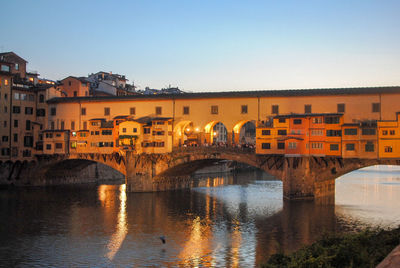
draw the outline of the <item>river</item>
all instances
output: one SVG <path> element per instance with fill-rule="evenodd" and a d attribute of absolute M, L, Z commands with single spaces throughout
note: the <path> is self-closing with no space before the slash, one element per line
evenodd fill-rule
<path fill-rule="evenodd" d="M 347 174 L 336 181 L 336 196 L 334 205 L 317 204 L 311 201 L 290 202 L 282 200 L 282 183 L 262 172 L 244 172 L 199 178 L 199 187 L 188 190 L 154 193 L 125 193 L 125 185 L 94 185 L 63 186 L 47 188 L 20 188 L 0 191 L 0 266 L 9 267 L 120 267 L 168 266 L 197 267 L 205 266 L 226 267 L 254 267 L 266 261 L 271 254 L 281 251 L 290 252 L 314 241 L 326 232 L 346 232 L 359 230 L 366 227 L 397 227 L 400 222 L 400 168 L 392 166 L 376 166 Z M 162 243 L 160 236 L 165 236 L 166 244 Z"/>

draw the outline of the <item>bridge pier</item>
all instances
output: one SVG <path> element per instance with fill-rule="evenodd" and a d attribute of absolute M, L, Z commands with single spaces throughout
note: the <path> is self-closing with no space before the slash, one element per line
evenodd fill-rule
<path fill-rule="evenodd" d="M 320 165 L 316 166 L 315 161 L 312 157 L 286 157 L 281 178 L 283 182 L 283 195 L 285 199 L 293 200 L 302 199 L 314 199 L 334 197 L 335 193 L 335 179 L 334 174 L 327 174 L 325 169 L 329 169 L 330 166 L 322 167 Z"/>

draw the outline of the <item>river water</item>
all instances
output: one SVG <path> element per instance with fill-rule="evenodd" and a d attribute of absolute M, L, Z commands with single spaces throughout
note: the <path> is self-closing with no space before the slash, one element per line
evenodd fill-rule
<path fill-rule="evenodd" d="M 199 187 L 189 190 L 155 193 L 125 193 L 125 185 L 107 185 L 17 189 L 0 191 L 0 267 L 123 267 L 165 266 L 198 267 L 204 266 L 227 267 L 254 267 L 266 261 L 271 254 L 281 251 L 290 252 L 314 241 L 326 232 L 346 232 L 358 230 L 369 226 L 396 227 L 400 224 L 400 168 L 391 166 L 377 166 L 347 174 L 336 181 L 336 194 L 335 205 L 323 205 L 308 201 L 287 202 L 282 199 L 282 183 L 263 173 L 255 172 L 245 172 L 200 178 Z M 160 236 L 165 236 L 166 244 L 162 243 Z"/>

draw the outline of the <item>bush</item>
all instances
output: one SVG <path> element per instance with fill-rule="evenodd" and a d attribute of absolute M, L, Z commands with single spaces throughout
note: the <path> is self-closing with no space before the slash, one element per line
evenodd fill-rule
<path fill-rule="evenodd" d="M 307 268 L 328 267 L 374 267 L 382 261 L 400 242 L 400 227 L 393 230 L 384 230 L 380 229 L 372 230 L 368 229 L 357 234 L 352 234 L 338 235 L 336 234 L 326 235 L 320 240 L 289 255 L 285 255 L 280 253 L 272 255 L 267 262 L 267 263 L 261 266 L 266 268 L 287 267 L 302 267 Z"/>

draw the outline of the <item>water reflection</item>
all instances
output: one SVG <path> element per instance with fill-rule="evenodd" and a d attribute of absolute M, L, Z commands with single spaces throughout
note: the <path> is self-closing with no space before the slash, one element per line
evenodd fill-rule
<path fill-rule="evenodd" d="M 124 184 L 119 187 L 119 194 L 120 206 L 117 221 L 117 229 L 115 233 L 113 234 L 107 247 L 110 251 L 105 255 L 109 258 L 107 259 L 113 260 L 116 254 L 120 248 L 128 232 L 126 214 L 126 202 L 127 198 L 126 189 L 126 185 Z M 101 194 L 99 198 L 101 202 Z"/>
<path fill-rule="evenodd" d="M 373 169 L 357 171 L 337 180 L 336 205 L 326 205 L 308 201 L 294 202 L 282 201 L 282 182 L 258 173 L 249 172 L 199 179 L 200 187 L 190 190 L 154 193 L 125 193 L 125 185 L 100 185 L 95 192 L 93 188 L 66 187 L 9 191 L 0 191 L 0 263 L 5 266 L 41 266 L 55 267 L 76 266 L 117 267 L 168 266 L 199 267 L 204 266 L 227 267 L 253 267 L 265 261 L 271 253 L 293 251 L 305 244 L 310 244 L 324 233 L 354 230 L 366 224 L 373 225 L 377 222 L 385 227 L 400 222 L 400 216 L 396 205 L 400 200 L 400 171 Z M 168 241 L 165 245 L 158 239 L 163 234 Z"/>
<path fill-rule="evenodd" d="M 336 213 L 343 221 L 351 223 L 357 221 L 360 227 L 372 226 L 393 227 L 397 227 L 399 223 L 400 217 L 399 203 L 400 199 L 400 167 L 396 166 L 375 166 L 356 171 L 343 176 L 337 179 L 336 184 Z"/>

